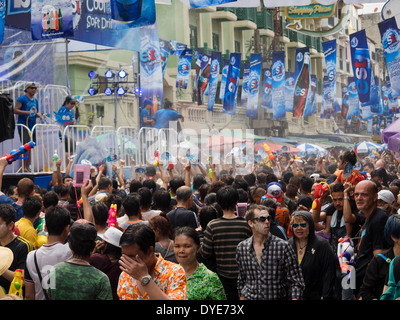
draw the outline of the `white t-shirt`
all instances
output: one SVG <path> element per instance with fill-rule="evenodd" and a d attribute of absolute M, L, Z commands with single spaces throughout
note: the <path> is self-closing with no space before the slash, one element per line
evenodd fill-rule
<path fill-rule="evenodd" d="M 56 243 L 42 245 L 39 249 L 29 252 L 26 262 L 25 275 L 24 281 L 35 284 L 35 300 L 45 300 L 45 297 L 38 275 L 34 259 L 34 253 L 37 252 L 36 257 L 39 269 L 41 273 L 43 283 L 47 283 L 47 275 L 51 267 L 60 262 L 62 262 L 72 258 L 72 252 L 70 249 L 68 244 L 63 244 L 59 242 L 54 242 Z"/>
<path fill-rule="evenodd" d="M 144 220 L 149 221 L 152 217 L 160 215 L 161 211 L 162 210 L 152 210 L 145 212 L 141 212 L 142 218 Z"/>

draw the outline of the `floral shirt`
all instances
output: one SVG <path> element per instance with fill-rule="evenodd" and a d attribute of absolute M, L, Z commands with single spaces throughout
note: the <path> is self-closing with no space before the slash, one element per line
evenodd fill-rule
<path fill-rule="evenodd" d="M 187 277 L 187 294 L 188 300 L 226 300 L 226 297 L 223 286 L 217 274 L 208 269 L 202 262 L 194 273 Z"/>
<path fill-rule="evenodd" d="M 163 259 L 161 255 L 158 254 L 158 259 L 153 272 L 152 279 L 162 291 L 174 300 L 186 300 L 187 298 L 186 292 L 187 286 L 187 282 L 184 270 L 180 265 Z M 121 272 L 118 285 L 117 292 L 120 300 L 150 300 L 150 299 L 146 292 L 142 295 L 137 286 L 137 281 L 128 274 L 124 272 Z"/>

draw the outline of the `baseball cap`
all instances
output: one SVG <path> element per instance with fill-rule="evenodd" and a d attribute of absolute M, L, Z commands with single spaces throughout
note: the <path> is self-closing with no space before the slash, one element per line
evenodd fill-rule
<path fill-rule="evenodd" d="M 109 227 L 103 235 L 99 235 L 103 240 L 110 244 L 120 248 L 119 241 L 120 243 L 120 239 L 123 233 L 122 231 L 114 227 Z"/>
<path fill-rule="evenodd" d="M 24 91 L 26 92 L 27 89 L 31 87 L 36 87 L 35 83 L 34 82 L 30 82 L 26 84 L 25 87 Z"/>
<path fill-rule="evenodd" d="M 84 219 L 80 219 L 76 221 L 75 221 L 71 227 L 70 230 L 70 235 L 69 235 L 71 239 L 72 240 L 80 242 L 91 241 L 95 241 L 95 240 L 97 236 L 97 231 L 93 224 Z"/>
<path fill-rule="evenodd" d="M 395 198 L 392 192 L 388 190 L 382 190 L 378 192 L 378 200 L 381 200 L 389 204 L 392 204 L 395 200 Z"/>
<path fill-rule="evenodd" d="M 147 105 L 153 105 L 153 104 L 149 99 L 145 99 L 143 103 L 143 107 L 145 107 Z"/>

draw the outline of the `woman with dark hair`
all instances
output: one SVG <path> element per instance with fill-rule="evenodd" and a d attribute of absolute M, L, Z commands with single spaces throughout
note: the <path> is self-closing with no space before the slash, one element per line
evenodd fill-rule
<path fill-rule="evenodd" d="M 204 264 L 198 262 L 197 258 L 200 248 L 200 239 L 196 230 L 191 227 L 184 226 L 176 228 L 174 234 L 173 239 L 175 243 L 174 248 L 175 255 L 179 263 L 185 271 L 187 282 L 187 296 L 188 300 L 226 300 L 226 297 L 223 286 L 217 274 L 208 269 Z"/>
<path fill-rule="evenodd" d="M 313 215 L 306 211 L 295 211 L 292 216 L 291 225 L 293 236 L 289 241 L 295 251 L 299 264 L 301 268 L 305 284 L 303 295 L 303 300 L 325 300 L 334 298 L 334 286 L 336 278 L 336 271 L 339 266 L 337 260 L 336 256 L 327 240 L 315 234 Z"/>
<path fill-rule="evenodd" d="M 71 96 L 67 96 L 64 101 L 62 107 L 55 114 L 56 122 L 64 128 L 70 125 L 74 125 L 78 122 L 75 120 L 79 118 L 79 114 L 78 107 L 79 103 Z M 65 152 L 68 154 L 72 154 L 75 149 L 75 143 L 70 135 L 65 135 Z M 76 106 L 76 116 L 74 110 L 74 109 Z"/>
<path fill-rule="evenodd" d="M 154 251 L 161 254 L 162 257 L 166 260 L 177 263 L 173 248 L 175 244 L 171 238 L 173 230 L 171 225 L 167 218 L 160 216 L 153 216 L 149 221 L 149 225 L 153 230 L 155 234 L 156 240 Z"/>

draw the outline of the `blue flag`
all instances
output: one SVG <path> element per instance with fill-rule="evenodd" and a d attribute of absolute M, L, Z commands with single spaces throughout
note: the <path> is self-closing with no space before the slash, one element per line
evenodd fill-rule
<path fill-rule="evenodd" d="M 252 53 L 250 56 L 250 66 L 248 84 L 248 90 L 247 113 L 247 117 L 257 118 L 258 102 L 260 83 L 261 69 L 262 59 L 262 55 L 259 53 Z"/>
<path fill-rule="evenodd" d="M 227 113 L 232 115 L 236 114 L 237 95 L 240 73 L 241 57 L 241 53 L 231 53 L 230 56 L 229 65 L 225 90 L 223 108 L 223 113 Z"/>
<path fill-rule="evenodd" d="M 272 95 L 273 117 L 275 119 L 284 118 L 286 114 L 285 107 L 285 101 L 284 97 L 285 93 L 285 51 L 280 51 L 278 52 L 273 52 L 272 57 L 272 66 L 271 70 L 272 76 Z"/>
<path fill-rule="evenodd" d="M 192 57 L 192 49 L 185 49 L 181 54 L 179 58 L 178 65 L 178 70 L 176 80 L 176 87 L 186 89 L 187 87 L 190 73 Z"/>
<path fill-rule="evenodd" d="M 272 76 L 271 69 L 264 69 L 263 85 L 262 100 L 261 104 L 261 108 L 266 109 L 272 109 Z"/>
<path fill-rule="evenodd" d="M 211 59 L 211 67 L 209 79 L 208 103 L 208 110 L 212 112 L 215 101 L 218 84 L 218 81 L 220 72 L 221 56 L 221 52 L 212 52 Z"/>

